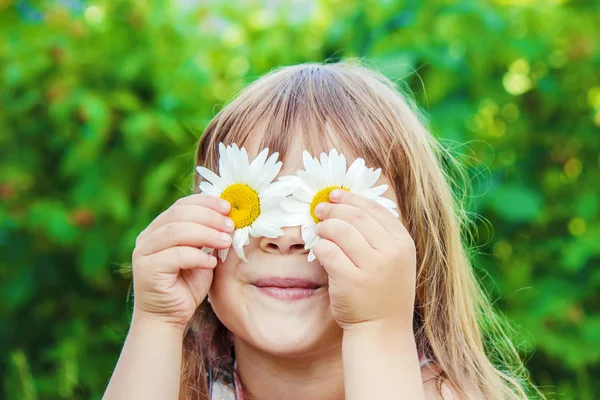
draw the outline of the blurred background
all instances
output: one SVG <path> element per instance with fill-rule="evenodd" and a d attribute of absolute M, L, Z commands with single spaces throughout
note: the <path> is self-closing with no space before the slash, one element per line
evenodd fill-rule
<path fill-rule="evenodd" d="M 534 380 L 550 399 L 596 399 L 600 393 L 600 225 L 599 221 L 600 137 L 600 1 L 547 0 L 429 1 L 264 0 L 226 1 L 175 0 L 169 1 L 0 0 L 0 399 L 99 399 L 114 367 L 127 330 L 130 313 L 129 278 L 118 271 L 130 260 L 137 234 L 176 199 L 192 192 L 193 156 L 197 139 L 210 119 L 240 89 L 275 66 L 357 57 L 408 87 L 431 122 L 432 132 L 454 150 L 471 172 L 471 210 L 477 217 L 477 252 L 473 257 L 478 274 L 497 307 L 515 324 L 514 336 Z"/>

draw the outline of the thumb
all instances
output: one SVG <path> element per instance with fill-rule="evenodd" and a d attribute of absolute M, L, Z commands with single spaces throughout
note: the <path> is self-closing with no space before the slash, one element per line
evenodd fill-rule
<path fill-rule="evenodd" d="M 191 269 L 180 270 L 180 274 L 182 278 L 187 284 L 196 303 L 196 306 L 200 305 L 207 295 L 213 280 L 214 272 L 212 269 L 198 268 L 193 268 Z"/>
<path fill-rule="evenodd" d="M 351 277 L 352 275 L 360 273 L 359 270 L 338 245 L 331 241 L 326 239 L 320 238 L 313 248 L 313 253 L 317 259 L 326 271 L 330 280 L 341 281 Z"/>

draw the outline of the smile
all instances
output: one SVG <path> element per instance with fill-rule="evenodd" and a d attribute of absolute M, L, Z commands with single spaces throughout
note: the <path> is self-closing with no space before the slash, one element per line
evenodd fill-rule
<path fill-rule="evenodd" d="M 314 295 L 316 291 L 322 287 L 322 286 L 315 282 L 310 280 L 295 278 L 263 278 L 265 279 L 260 279 L 253 283 L 254 286 L 258 288 L 260 292 L 276 299 L 293 301 L 308 298 Z"/>

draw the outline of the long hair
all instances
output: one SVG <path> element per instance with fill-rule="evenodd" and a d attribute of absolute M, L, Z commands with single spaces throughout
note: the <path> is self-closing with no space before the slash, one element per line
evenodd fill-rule
<path fill-rule="evenodd" d="M 243 144 L 250 136 L 261 139 L 263 147 L 279 152 L 282 159 L 295 135 L 303 135 L 315 155 L 341 142 L 373 167 L 380 167 L 393 185 L 403 222 L 416 244 L 417 263 L 414 332 L 419 353 L 435 360 L 441 372 L 440 377 L 459 390 L 474 389 L 486 398 L 505 399 L 526 399 L 528 390 L 535 390 L 527 379 L 527 373 L 516 349 L 506 332 L 503 320 L 495 311 L 475 276 L 469 257 L 470 249 L 466 239 L 472 224 L 463 200 L 453 188 L 466 186 L 466 174 L 454 156 L 429 132 L 414 102 L 391 81 L 379 73 L 356 62 L 346 61 L 331 64 L 309 63 L 277 68 L 250 84 L 219 112 L 208 125 L 198 145 L 196 163 L 217 170 L 218 142 Z M 205 300 L 198 309 L 184 338 L 181 399 L 207 399 L 206 366 L 231 376 L 230 344 L 227 340 L 227 332 Z M 193 186 L 198 187 L 199 177 Z"/>

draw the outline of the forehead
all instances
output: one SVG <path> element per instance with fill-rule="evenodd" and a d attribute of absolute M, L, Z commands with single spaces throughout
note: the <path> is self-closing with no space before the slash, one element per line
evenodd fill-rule
<path fill-rule="evenodd" d="M 319 157 L 322 152 L 328 153 L 330 149 L 334 148 L 344 155 L 347 161 L 348 165 L 361 155 L 356 154 L 347 143 L 342 140 L 329 128 L 324 137 L 317 139 L 317 134 L 312 134 L 299 128 L 294 129 L 287 134 L 290 136 L 283 138 L 272 138 L 264 131 L 259 128 L 251 131 L 243 145 L 247 150 L 251 161 L 265 147 L 269 148 L 269 153 L 279 152 L 279 160 L 283 163 L 281 171 L 279 175 L 285 175 L 294 174 L 299 170 L 303 169 L 302 155 L 305 150 L 313 157 Z"/>

